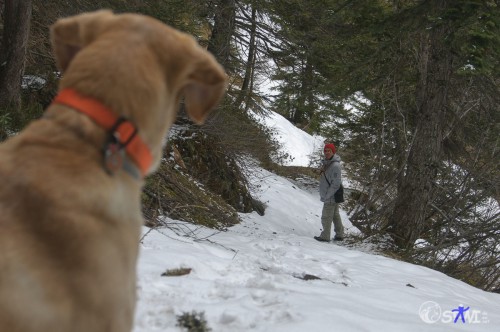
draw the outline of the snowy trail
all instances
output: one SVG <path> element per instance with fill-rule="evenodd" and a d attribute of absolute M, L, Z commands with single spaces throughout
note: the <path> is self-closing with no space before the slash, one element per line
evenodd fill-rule
<path fill-rule="evenodd" d="M 168 229 L 153 230 L 143 240 L 139 265 L 139 298 L 134 332 L 167 331 L 182 331 L 176 324 L 176 315 L 191 311 L 204 312 L 211 331 L 285 331 L 289 332 L 318 331 L 441 331 L 449 329 L 460 331 L 498 331 L 500 324 L 500 295 L 483 292 L 433 270 L 329 243 L 320 243 L 312 239 L 320 230 L 319 214 L 322 208 L 316 194 L 302 190 L 288 180 L 260 170 L 254 181 L 262 181 L 258 195 L 268 206 L 264 217 L 253 214 L 242 215 L 243 223 L 215 235 L 213 230 L 186 224 L 182 227 L 190 227 L 199 239 L 208 237 L 208 241 L 196 241 Z M 433 324 L 426 323 L 418 312 L 428 300 L 437 303 L 442 311 L 438 321 Z M 476 313 L 465 323 L 456 324 L 447 320 L 447 315 L 460 305 L 470 306 Z M 192 268 L 190 275 L 178 277 L 161 277 L 164 271 L 181 267 Z M 355 231 L 343 212 L 342 217 L 350 232 Z M 320 279 L 302 280 L 306 274 Z"/>

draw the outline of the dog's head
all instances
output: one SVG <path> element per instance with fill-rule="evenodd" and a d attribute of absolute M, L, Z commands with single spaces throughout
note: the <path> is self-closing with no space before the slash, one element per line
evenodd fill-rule
<path fill-rule="evenodd" d="M 175 119 L 180 99 L 184 97 L 187 114 L 197 123 L 203 122 L 208 114 L 219 102 L 225 90 L 226 84 L 226 76 L 222 68 L 211 54 L 198 45 L 194 38 L 178 31 L 152 18 L 136 14 L 114 14 L 110 11 L 104 10 L 58 20 L 51 28 L 51 39 L 56 62 L 60 70 L 64 73 L 59 88 L 73 88 L 86 95 L 102 102 L 119 115 L 124 116 L 133 122 L 138 128 L 145 141 L 150 147 L 157 165 L 161 157 L 161 147 L 163 137 Z"/>

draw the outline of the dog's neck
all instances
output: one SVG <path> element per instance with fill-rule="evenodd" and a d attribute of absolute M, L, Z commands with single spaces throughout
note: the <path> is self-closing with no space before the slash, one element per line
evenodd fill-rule
<path fill-rule="evenodd" d="M 122 168 L 136 178 L 143 178 L 148 172 L 152 165 L 153 159 L 150 149 L 141 138 L 134 124 L 124 118 L 119 117 L 99 101 L 84 96 L 72 89 L 62 89 L 54 99 L 52 104 L 58 104 L 66 106 L 86 115 L 107 132 L 107 137 L 103 146 L 104 160 L 104 167 L 108 173 L 112 174 Z"/>

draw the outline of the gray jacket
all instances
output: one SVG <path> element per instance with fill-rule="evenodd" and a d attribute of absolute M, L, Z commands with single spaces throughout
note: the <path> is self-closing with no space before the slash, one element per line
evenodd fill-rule
<path fill-rule="evenodd" d="M 320 197 L 322 202 L 334 203 L 334 193 L 339 189 L 342 184 L 341 169 L 340 163 L 341 159 L 336 153 L 330 160 L 323 160 L 322 173 L 320 179 L 320 183 L 319 187 L 320 193 Z M 327 183 L 330 182 L 330 185 Z"/>

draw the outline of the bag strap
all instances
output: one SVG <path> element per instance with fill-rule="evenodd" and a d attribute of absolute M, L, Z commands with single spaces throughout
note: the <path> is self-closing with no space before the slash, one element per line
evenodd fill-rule
<path fill-rule="evenodd" d="M 322 172 L 322 174 L 325 178 L 326 182 L 327 181 L 329 187 L 331 185 L 330 181 L 328 179 L 325 174 L 325 172 Z"/>
<path fill-rule="evenodd" d="M 326 181 L 327 181 L 329 187 L 331 185 L 330 181 L 328 179 L 325 174 L 328 169 L 330 168 L 333 163 L 338 162 L 339 161 L 333 161 L 330 163 L 325 167 L 323 168 L 322 166 L 321 174 L 324 175 Z"/>

